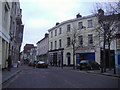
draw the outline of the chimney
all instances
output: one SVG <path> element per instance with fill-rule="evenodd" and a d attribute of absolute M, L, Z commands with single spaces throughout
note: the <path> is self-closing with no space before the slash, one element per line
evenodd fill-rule
<path fill-rule="evenodd" d="M 100 10 L 99 8 L 98 13 L 100 16 L 104 16 L 104 12 L 101 8 Z"/>
<path fill-rule="evenodd" d="M 56 24 L 56 26 L 60 24 L 58 21 Z"/>
<path fill-rule="evenodd" d="M 78 18 L 82 17 L 79 12 L 76 16 L 76 18 Z"/>
<path fill-rule="evenodd" d="M 47 38 L 49 34 L 47 32 L 45 35 L 45 38 Z"/>

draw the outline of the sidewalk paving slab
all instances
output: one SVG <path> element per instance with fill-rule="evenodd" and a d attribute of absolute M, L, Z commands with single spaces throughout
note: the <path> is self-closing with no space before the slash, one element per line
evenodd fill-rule
<path fill-rule="evenodd" d="M 10 71 L 6 70 L 2 71 L 2 84 L 6 82 L 15 76 L 20 72 L 22 71 L 18 68 L 11 68 L 11 70 Z"/>
<path fill-rule="evenodd" d="M 103 73 L 100 72 L 100 70 L 96 70 L 92 71 L 87 71 L 87 73 L 100 74 L 100 75 L 111 76 L 120 78 L 120 75 L 116 74 L 113 73 L 113 69 L 112 71 L 107 71 Z"/>

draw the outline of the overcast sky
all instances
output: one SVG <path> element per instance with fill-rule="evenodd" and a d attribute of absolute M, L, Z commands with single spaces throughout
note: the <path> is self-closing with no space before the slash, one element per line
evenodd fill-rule
<path fill-rule="evenodd" d="M 36 45 L 36 43 L 44 37 L 44 34 L 48 32 L 48 29 L 53 28 L 51 27 L 55 26 L 56 22 L 62 22 L 67 20 L 72 19 L 76 17 L 76 14 L 80 13 L 83 16 L 91 15 L 92 14 L 93 6 L 94 6 L 96 2 L 81 2 L 81 0 L 20 0 L 20 4 L 22 11 L 22 16 L 23 24 L 25 25 L 24 30 L 23 42 L 21 50 L 23 50 L 24 45 L 27 44 L 32 44 Z M 84 1 L 86 0 L 82 0 Z"/>

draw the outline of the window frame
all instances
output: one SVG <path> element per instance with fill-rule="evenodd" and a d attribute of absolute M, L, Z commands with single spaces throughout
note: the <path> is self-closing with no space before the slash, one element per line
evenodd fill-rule
<path fill-rule="evenodd" d="M 60 26 L 59 31 L 59 35 L 62 34 L 62 28 Z"/>
<path fill-rule="evenodd" d="M 57 28 L 55 31 L 55 36 L 57 36 Z"/>
<path fill-rule="evenodd" d="M 79 46 L 83 46 L 83 36 L 81 34 L 79 37 L 78 35 L 79 45 Z"/>
<path fill-rule="evenodd" d="M 51 39 L 53 36 L 53 31 L 51 31 Z"/>
<path fill-rule="evenodd" d="M 93 34 L 88 34 L 88 45 L 93 45 Z"/>
<path fill-rule="evenodd" d="M 57 41 L 55 41 L 55 49 L 57 49 Z"/>
<path fill-rule="evenodd" d="M 83 22 L 78 22 L 78 29 L 83 29 Z"/>
<path fill-rule="evenodd" d="M 67 26 L 67 32 L 70 32 L 71 30 L 71 25 L 69 23 Z"/>
<path fill-rule="evenodd" d="M 62 41 L 63 40 L 59 39 L 59 48 L 63 47 L 62 46 Z"/>
<path fill-rule="evenodd" d="M 53 42 L 51 42 L 51 51 L 53 48 Z"/>
<path fill-rule="evenodd" d="M 67 46 L 70 46 L 71 44 L 71 38 L 69 37 L 67 37 Z"/>
<path fill-rule="evenodd" d="M 93 26 L 93 20 L 91 19 L 87 21 L 88 23 L 88 28 L 92 28 Z"/>

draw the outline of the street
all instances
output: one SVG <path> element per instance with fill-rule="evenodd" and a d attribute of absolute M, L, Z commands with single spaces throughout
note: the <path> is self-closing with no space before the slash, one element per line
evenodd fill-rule
<path fill-rule="evenodd" d="M 64 69 L 57 67 L 49 67 L 48 69 L 36 68 L 26 66 L 26 67 L 22 69 L 22 70 L 19 74 L 9 81 L 3 85 L 3 88 L 118 88 L 118 79 L 119 78 L 106 76 L 102 75 L 93 74 L 82 72 L 81 72 L 78 70 L 74 70 L 71 68 L 62 68 Z"/>

